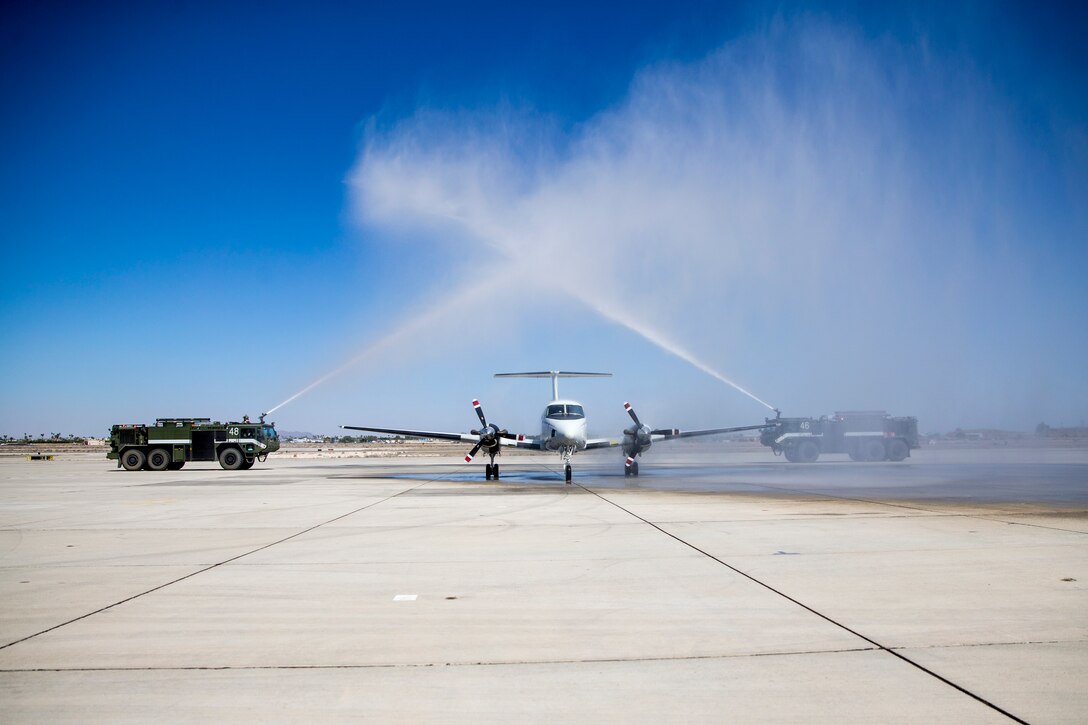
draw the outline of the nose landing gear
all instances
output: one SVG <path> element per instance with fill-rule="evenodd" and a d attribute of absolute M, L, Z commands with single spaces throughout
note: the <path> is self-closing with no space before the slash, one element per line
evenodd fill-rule
<path fill-rule="evenodd" d="M 570 462 L 575 450 L 573 447 L 565 447 L 560 452 L 562 456 L 564 463 L 565 483 L 570 486 L 572 482 L 572 467 Z"/>

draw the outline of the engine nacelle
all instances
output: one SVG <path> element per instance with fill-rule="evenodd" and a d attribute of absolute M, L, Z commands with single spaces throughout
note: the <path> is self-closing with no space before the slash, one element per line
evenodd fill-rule
<path fill-rule="evenodd" d="M 471 433 L 480 436 L 480 444 L 482 448 L 489 450 L 493 450 L 500 447 L 499 438 L 507 435 L 507 430 L 500 430 L 495 424 L 489 424 L 483 428 L 478 430 L 470 430 Z"/>
<path fill-rule="evenodd" d="M 647 426 L 643 425 L 636 427 L 632 427 L 624 430 L 624 436 L 622 444 L 622 448 L 625 455 L 632 458 L 652 446 L 651 429 Z"/>

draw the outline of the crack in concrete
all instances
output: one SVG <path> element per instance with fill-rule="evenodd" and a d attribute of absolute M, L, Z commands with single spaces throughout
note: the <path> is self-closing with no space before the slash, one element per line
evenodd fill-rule
<path fill-rule="evenodd" d="M 1040 524 L 1016 521 L 1007 521 L 997 518 L 991 518 L 979 515 L 971 517 L 1017 526 L 1021 526 L 1037 528 L 1048 530 L 1084 535 L 1088 535 L 1088 531 L 1075 530 L 1052 526 L 1045 526 Z M 1017 515 L 1015 514 L 1005 514 L 1008 515 Z M 1026 515 L 1033 515 L 1031 514 L 1023 514 Z"/>
<path fill-rule="evenodd" d="M 5 649 L 119 606 L 186 580 L 272 547 L 286 542 L 385 502 L 426 484 L 431 481 L 426 481 L 387 497 L 310 527 L 278 540 L 261 546 L 212 565 L 204 567 L 178 578 L 79 616 L 0 646 L 0 651 Z"/>
<path fill-rule="evenodd" d="M 146 667 L 83 667 L 61 668 L 0 668 L 0 674 L 42 672 L 58 673 L 65 672 L 194 671 L 247 670 L 317 670 L 340 669 L 391 669 L 402 668 L 524 666 L 623 663 L 668 662 L 741 659 L 854 653 L 879 651 L 878 647 L 858 647 L 774 652 L 703 655 L 679 655 L 673 656 L 639 657 L 574 658 L 558 659 L 469 661 L 408 663 L 386 663 L 323 665 L 249 665 Z"/>
<path fill-rule="evenodd" d="M 1042 514 L 1007 512 L 1009 513 L 977 514 L 954 512 L 934 511 L 933 509 L 899 503 L 838 495 L 802 490 L 767 484 L 752 483 L 751 485 L 782 492 L 803 495 L 820 496 L 828 499 L 870 504 L 876 506 L 884 506 L 921 512 L 936 517 L 952 517 L 971 518 L 986 521 L 1033 527 L 1083 535 L 1088 535 L 1088 532 L 1026 522 L 1006 521 L 999 517 L 1029 516 Z M 1082 514 L 1082 509 L 1074 509 L 1069 514 Z M 869 515 L 876 519 L 880 515 Z"/>
<path fill-rule="evenodd" d="M 1087 644 L 1088 640 L 1071 639 L 1067 640 L 1014 641 L 994 642 L 968 643 L 923 645 L 906 645 L 888 648 L 892 650 L 913 650 L 946 649 L 990 647 L 1060 644 Z"/>
<path fill-rule="evenodd" d="M 670 532 L 653 522 L 627 509 L 598 492 L 578 484 L 580 488 L 621 510 L 667 536 L 725 567 L 782 598 L 806 610 L 829 623 L 861 639 L 874 647 L 891 655 L 925 673 L 1016 722 L 1028 725 L 1024 720 L 1005 710 L 992 702 L 913 660 L 895 649 L 884 645 L 844 624 L 774 587 Z"/>

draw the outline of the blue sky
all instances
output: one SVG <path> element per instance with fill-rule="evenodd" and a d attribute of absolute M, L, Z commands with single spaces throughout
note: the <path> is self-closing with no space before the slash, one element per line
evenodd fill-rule
<path fill-rule="evenodd" d="M 561 367 L 614 371 L 610 381 L 569 381 L 566 392 L 587 402 L 601 435 L 619 431 L 628 398 L 653 425 L 691 427 L 759 422 L 766 409 L 663 349 L 679 348 L 791 414 L 816 415 L 840 408 L 876 407 L 919 416 L 924 429 L 1082 424 L 1088 416 L 1085 263 L 1088 259 L 1088 66 L 1077 6 L 976 3 L 885 9 L 856 4 L 668 2 L 619 10 L 611 4 L 559 3 L 528 10 L 508 4 L 189 4 L 169 10 L 136 3 L 36 3 L 6 8 L 0 34 L 3 141 L 0 206 L 5 263 L 0 274 L 0 433 L 100 433 L 113 422 L 184 414 L 228 418 L 269 409 L 334 370 L 343 370 L 275 412 L 280 429 L 331 431 L 341 422 L 458 429 L 473 424 L 473 396 L 501 423 L 531 431 L 548 388 L 541 381 L 494 381 L 493 372 Z"/>

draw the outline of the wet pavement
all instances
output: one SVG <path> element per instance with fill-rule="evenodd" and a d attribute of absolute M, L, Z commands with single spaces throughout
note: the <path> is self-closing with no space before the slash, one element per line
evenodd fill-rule
<path fill-rule="evenodd" d="M 720 493 L 755 493 L 817 495 L 849 499 L 888 498 L 898 500 L 957 502 L 1019 502 L 1069 506 L 1088 506 L 1088 463 L 864 463 L 829 461 L 806 464 L 769 463 L 761 464 L 641 464 L 638 478 L 624 477 L 621 464 L 596 462 L 575 464 L 575 481 L 591 488 Z M 504 462 L 501 467 L 502 482 L 509 484 L 544 485 L 563 484 L 562 468 L 550 463 L 530 464 L 519 462 Z M 393 475 L 411 480 L 484 481 L 477 465 L 446 464 L 396 472 L 377 470 L 371 475 Z"/>

